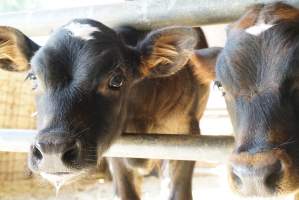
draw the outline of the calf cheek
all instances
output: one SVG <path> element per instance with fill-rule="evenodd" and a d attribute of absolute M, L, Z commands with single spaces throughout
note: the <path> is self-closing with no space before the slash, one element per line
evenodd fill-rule
<path fill-rule="evenodd" d="M 116 139 L 120 136 L 124 129 L 124 127 L 127 111 L 126 107 L 126 103 L 121 99 L 113 99 L 115 100 L 110 100 L 109 105 L 106 100 L 102 102 L 101 106 L 98 106 L 98 110 L 96 113 L 96 117 L 93 119 L 95 124 L 98 124 L 96 133 L 90 138 L 93 138 L 93 141 L 97 141 L 98 155 L 100 156 L 111 146 L 115 139 Z"/>
<path fill-rule="evenodd" d="M 239 117 L 237 115 L 237 111 L 236 111 L 237 109 L 235 104 L 234 101 L 230 100 L 227 98 L 225 98 L 226 105 L 227 109 L 234 131 L 235 135 L 237 132 L 237 128 L 239 124 Z"/>
<path fill-rule="evenodd" d="M 46 101 L 42 98 L 42 96 L 37 95 L 35 99 L 36 108 L 36 112 L 34 113 L 34 117 L 36 117 L 36 120 L 37 130 L 42 130 L 42 129 L 47 127 L 50 121 L 50 114 L 48 110 L 48 105 Z"/>

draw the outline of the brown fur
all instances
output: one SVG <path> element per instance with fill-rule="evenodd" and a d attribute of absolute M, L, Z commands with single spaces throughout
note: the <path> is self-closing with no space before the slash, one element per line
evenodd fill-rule
<path fill-rule="evenodd" d="M 192 66 L 189 65 L 175 74 L 169 77 L 154 79 L 146 79 L 132 88 L 130 93 L 126 131 L 130 133 L 142 133 L 183 134 L 199 134 L 200 132 L 198 123 L 203 114 L 208 99 L 209 91 L 209 81 L 203 84 L 193 75 Z M 149 174 L 155 170 L 164 177 L 164 171 L 170 170 L 165 177 L 172 180 L 169 186 L 170 195 L 176 195 L 168 197 L 169 199 L 192 200 L 191 184 L 193 168 L 195 162 L 191 161 L 176 161 L 136 159 L 126 159 L 122 162 L 113 159 L 111 167 L 115 170 L 126 168 L 128 174 L 134 173 L 135 175 L 140 176 Z M 118 194 L 124 199 L 139 199 L 135 197 L 131 197 L 132 193 L 127 190 L 121 190 Z M 130 181 L 129 185 L 135 185 L 131 187 L 139 191 L 140 182 Z M 118 178 L 126 182 L 127 178 L 120 175 Z M 113 162 L 118 162 L 118 166 L 113 165 Z M 141 180 L 135 177 L 131 180 Z M 121 188 L 121 182 L 117 188 Z M 161 167 L 165 165 L 169 167 Z"/>
<path fill-rule="evenodd" d="M 196 50 L 194 51 L 190 58 L 190 63 L 193 67 L 192 68 L 194 74 L 197 78 L 197 80 L 203 84 L 208 83 L 212 80 L 216 79 L 215 78 L 215 70 L 216 60 L 222 48 L 219 48 L 216 47 L 212 48 Z"/>
<path fill-rule="evenodd" d="M 298 9 L 295 8 L 289 5 L 282 3 L 275 3 L 277 4 L 273 4 L 270 6 L 266 6 L 262 11 L 260 14 L 261 18 L 267 23 L 275 24 L 284 21 L 294 21 L 299 19 L 299 14 Z"/>
<path fill-rule="evenodd" d="M 158 41 L 157 41 L 152 51 L 152 53 L 149 57 L 140 59 L 143 61 L 142 66 L 142 73 L 145 77 L 146 76 L 148 75 L 150 70 L 160 64 L 166 65 L 168 64 L 172 64 L 173 62 L 173 57 L 175 57 L 178 53 L 173 45 L 171 45 L 166 43 L 164 43 L 168 41 L 161 42 L 160 40 Z M 162 40 L 169 40 L 169 38 L 167 37 L 162 37 L 161 41 Z"/>
<path fill-rule="evenodd" d="M 128 113 L 125 132 L 134 133 L 140 133 L 140 132 L 152 134 L 158 133 L 167 134 L 200 134 L 199 121 L 203 114 L 209 95 L 209 85 L 211 80 L 203 82 L 194 74 L 193 67 L 198 64 L 190 60 L 183 69 L 170 76 L 157 78 L 146 78 L 134 86 L 130 92 L 128 106 Z M 122 161 L 113 159 L 111 161 L 113 170 L 126 169 L 128 174 L 134 173 L 137 176 L 149 174 L 155 170 L 164 177 L 167 170 L 166 177 L 171 180 L 169 187 L 169 197 L 164 197 L 168 199 L 192 200 L 191 182 L 193 169 L 195 162 L 191 161 L 176 161 L 137 159 L 123 159 Z M 151 69 L 160 65 L 161 63 L 166 64 L 171 64 L 175 56 L 182 51 L 177 49 L 170 43 L 176 39 L 168 36 L 162 37 L 154 44 L 153 53 L 149 58 L 143 58 L 143 75 L 149 74 Z M 136 196 L 132 197 L 132 192 L 125 190 L 119 190 L 118 195 L 125 199 L 138 199 Z M 133 188 L 136 188 L 136 192 L 138 194 L 140 183 L 131 180 L 128 184 Z M 118 178 L 125 182 L 129 179 L 124 174 L 119 174 Z M 204 40 L 199 42 L 199 46 L 207 47 L 207 42 Z M 117 183 L 117 189 L 122 187 L 122 183 Z M 117 167 L 114 162 L 118 163 Z M 190 53 L 186 51 L 182 53 Z M 137 180 L 135 176 L 134 180 Z"/>
<path fill-rule="evenodd" d="M 152 73 L 156 74 L 157 72 L 162 71 L 160 72 L 171 70 L 170 72 L 173 74 L 177 72 L 180 68 L 179 67 L 170 69 L 170 65 L 184 66 L 187 62 L 191 53 L 192 49 L 183 48 L 188 44 L 196 44 L 196 40 L 193 38 L 197 38 L 197 35 L 201 35 L 202 33 L 197 34 L 194 30 L 192 31 L 194 35 L 189 37 L 189 40 L 181 41 L 183 33 L 178 31 L 174 33 L 169 32 L 168 30 L 164 30 L 157 36 L 151 38 L 152 45 L 150 49 L 150 54 L 146 53 L 141 58 L 141 73 L 144 77 L 149 76 L 150 78 Z M 204 39 L 203 43 L 207 42 Z M 161 66 L 164 66 L 162 70 Z"/>
<path fill-rule="evenodd" d="M 238 20 L 229 26 L 230 29 L 245 29 L 252 26 L 257 22 L 259 14 L 260 13 L 263 6 L 262 4 L 258 4 L 258 5 L 253 6 Z"/>
<path fill-rule="evenodd" d="M 289 5 L 283 3 L 277 2 L 279 3 L 270 4 L 266 5 L 262 4 L 258 4 L 251 7 L 248 10 L 241 18 L 229 26 L 230 29 L 246 29 L 260 22 L 263 22 L 267 24 L 276 24 L 285 21 L 294 21 L 299 19 L 299 13 L 297 9 Z"/>
<path fill-rule="evenodd" d="M 208 68 L 201 67 L 202 65 L 202 64 L 199 60 L 198 62 L 198 57 L 195 55 L 194 54 L 191 58 L 192 62 L 197 66 L 199 66 L 197 70 L 193 70 L 195 75 L 196 75 L 198 79 L 202 81 L 204 83 L 208 81 L 208 82 L 213 79 L 214 79 L 215 75 L 215 70 L 211 69 L 213 70 L 206 69 Z"/>
<path fill-rule="evenodd" d="M 270 165 L 274 164 L 277 160 L 277 158 L 282 159 L 286 162 L 283 163 L 286 165 L 290 165 L 291 161 L 292 160 L 288 159 L 287 160 L 288 156 L 283 150 L 279 149 L 277 149 L 270 151 L 266 152 L 262 152 L 254 154 L 242 153 L 241 153 L 237 155 L 233 154 L 230 158 L 230 161 L 236 164 L 244 165 L 249 166 L 253 166 L 256 168 L 261 168 Z"/>
<path fill-rule="evenodd" d="M 2 27 L 0 30 L 0 39 L 1 37 L 0 44 L 0 60 L 9 60 L 14 66 L 14 70 L 21 71 L 28 69 L 29 65 L 26 57 L 19 46 L 18 45 L 22 43 L 21 38 L 16 35 L 15 31 L 8 27 Z"/>
<path fill-rule="evenodd" d="M 128 132 L 141 132 L 139 131 L 154 133 L 185 133 L 194 132 L 191 128 L 190 124 L 193 119 L 199 120 L 203 113 L 208 96 L 209 82 L 203 84 L 197 81 L 193 74 L 191 67 L 189 66 L 172 76 L 158 79 L 146 79 L 132 89 L 129 107 L 129 111 Z M 167 126 L 168 123 L 178 124 L 181 126 Z M 130 117 L 130 113 L 133 113 L 132 117 Z M 170 118 L 172 122 L 169 121 Z"/>
<path fill-rule="evenodd" d="M 237 21 L 231 25 L 228 34 L 228 40 L 217 62 L 216 72 L 217 78 L 225 90 L 225 98 L 228 110 L 234 126 L 236 144 L 234 152 L 230 160 L 229 177 L 232 188 L 237 192 L 243 195 L 266 196 L 279 195 L 297 191 L 299 187 L 298 154 L 298 120 L 297 71 L 298 63 L 296 57 L 298 53 L 298 32 L 299 12 L 298 8 L 279 2 L 264 5 L 259 4 L 251 8 Z M 261 23 L 269 24 L 274 26 L 258 35 L 250 35 L 242 30 Z"/>

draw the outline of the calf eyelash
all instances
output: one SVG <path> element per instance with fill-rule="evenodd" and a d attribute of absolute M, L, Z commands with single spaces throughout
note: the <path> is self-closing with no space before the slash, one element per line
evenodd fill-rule
<path fill-rule="evenodd" d="M 35 118 L 37 116 L 38 112 L 35 112 L 31 114 L 31 117 Z"/>
<path fill-rule="evenodd" d="M 36 80 L 37 82 L 37 77 L 36 76 L 33 72 L 29 72 L 26 77 L 25 80 L 29 80 L 33 81 L 32 87 L 32 91 L 33 90 L 37 89 L 38 86 Z"/>
<path fill-rule="evenodd" d="M 29 72 L 26 77 L 25 80 L 36 80 L 37 78 L 34 73 L 30 72 Z"/>
<path fill-rule="evenodd" d="M 215 81 L 214 83 L 214 87 L 215 85 L 222 94 L 222 96 L 226 96 L 224 95 L 226 94 L 224 89 L 220 81 Z"/>

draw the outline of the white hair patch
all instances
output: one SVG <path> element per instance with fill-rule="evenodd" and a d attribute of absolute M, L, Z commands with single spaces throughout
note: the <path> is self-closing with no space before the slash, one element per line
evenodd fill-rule
<path fill-rule="evenodd" d="M 159 200 L 171 199 L 170 198 L 171 189 L 171 185 L 170 168 L 170 161 L 166 161 L 164 168 L 163 166 L 162 174 L 161 187 Z"/>
<path fill-rule="evenodd" d="M 95 38 L 91 34 L 95 32 L 100 32 L 100 30 L 96 27 L 94 27 L 89 24 L 83 24 L 76 22 L 72 22 L 63 28 L 71 32 L 71 34 L 75 37 L 77 37 L 84 40 L 90 40 Z"/>
<path fill-rule="evenodd" d="M 245 32 L 249 33 L 249 34 L 257 36 L 261 34 L 263 32 L 274 26 L 275 25 L 269 24 L 262 23 L 258 24 L 254 24 L 256 25 L 250 27 L 245 30 Z"/>
<path fill-rule="evenodd" d="M 116 196 L 114 196 L 112 200 L 121 200 L 120 197 Z"/>

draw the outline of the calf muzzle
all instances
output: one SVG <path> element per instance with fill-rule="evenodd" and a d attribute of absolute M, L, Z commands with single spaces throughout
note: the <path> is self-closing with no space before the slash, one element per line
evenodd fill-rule
<path fill-rule="evenodd" d="M 281 151 L 274 151 L 263 152 L 252 154 L 245 152 L 240 153 L 232 155 L 230 159 L 229 172 L 229 178 L 231 186 L 236 192 L 244 196 L 272 196 L 278 193 L 280 189 L 280 185 L 283 181 L 285 172 L 288 164 L 286 159 L 283 159 Z"/>
<path fill-rule="evenodd" d="M 71 137 L 57 136 L 57 134 L 52 135 L 47 133 L 41 135 L 36 138 L 35 143 L 31 147 L 31 157 L 30 161 L 31 163 L 37 171 L 56 174 L 63 173 L 70 173 L 80 158 L 81 146 L 79 141 Z"/>

